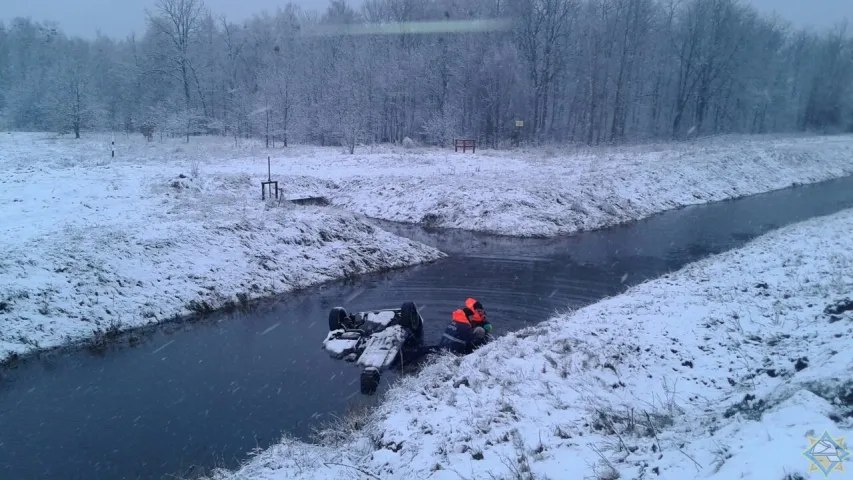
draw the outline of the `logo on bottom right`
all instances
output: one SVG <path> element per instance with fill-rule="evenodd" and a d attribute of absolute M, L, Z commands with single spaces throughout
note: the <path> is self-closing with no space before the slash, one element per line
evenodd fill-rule
<path fill-rule="evenodd" d="M 826 430 L 821 437 L 816 438 L 809 436 L 810 447 L 802 454 L 812 463 L 809 467 L 809 473 L 820 471 L 826 478 L 833 472 L 844 472 L 844 462 L 850 455 L 850 451 L 845 448 L 844 443 L 845 437 L 833 438 Z"/>

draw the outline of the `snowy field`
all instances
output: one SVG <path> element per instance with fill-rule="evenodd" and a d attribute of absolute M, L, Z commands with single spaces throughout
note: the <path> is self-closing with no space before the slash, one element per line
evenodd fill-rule
<path fill-rule="evenodd" d="M 380 230 L 351 214 L 334 208 L 296 206 L 287 202 L 261 202 L 259 183 L 266 159 L 224 161 L 236 155 L 251 156 L 251 151 L 216 150 L 215 145 L 150 144 L 135 140 L 130 149 L 120 141 L 116 159 L 110 157 L 108 137 L 92 140 L 55 139 L 45 134 L 0 134 L 0 230 L 0 358 L 89 338 L 190 313 L 234 304 L 338 278 L 411 265 L 440 258 L 441 252 Z M 286 192 L 314 189 L 315 179 L 278 177 Z M 206 164 L 212 154 L 220 163 Z"/>
<path fill-rule="evenodd" d="M 853 137 L 727 137 L 680 145 L 666 144 L 616 148 L 546 148 L 512 151 L 479 150 L 475 155 L 436 149 L 391 147 L 358 147 L 356 156 L 346 155 L 340 148 L 296 147 L 265 149 L 259 142 L 218 137 L 145 141 L 141 135 L 116 136 L 116 157 L 110 157 L 110 135 L 90 134 L 79 140 L 42 133 L 0 133 L 0 213 L 3 251 L 0 266 L 0 358 L 121 329 L 282 292 L 331 279 L 437 259 L 442 253 L 390 234 L 365 223 L 358 215 L 522 236 L 553 235 L 607 226 L 688 204 L 722 199 L 853 174 Z M 272 156 L 272 174 L 286 197 L 326 196 L 336 208 L 300 207 L 284 202 L 261 202 L 259 182 L 267 177 L 267 156 Z"/>
<path fill-rule="evenodd" d="M 253 169 L 255 181 L 266 175 L 266 155 L 272 156 L 273 176 L 291 182 L 288 195 L 324 195 L 339 207 L 375 218 L 515 236 L 553 236 L 615 225 L 683 206 L 745 196 L 853 174 L 853 136 L 727 136 L 679 144 L 666 143 L 614 148 L 548 147 L 501 151 L 481 149 L 475 153 L 455 153 L 450 149 L 420 148 L 406 149 L 398 146 L 358 147 L 355 155 L 347 155 L 338 147 L 326 148 L 299 146 L 266 150 L 255 141 L 234 146 L 233 140 L 218 138 L 193 138 L 188 146 L 177 139 L 145 144 L 139 135 L 119 139 L 132 153 L 141 149 L 148 163 L 162 164 L 164 156 L 199 163 L 206 169 L 233 171 L 234 165 Z M 104 136 L 100 149 L 106 150 L 109 142 Z"/>
<path fill-rule="evenodd" d="M 386 400 L 373 413 L 353 414 L 321 434 L 321 443 L 310 445 L 287 439 L 257 456 L 237 472 L 219 472 L 217 478 L 262 480 L 285 479 L 577 479 L 720 479 L 791 480 L 809 478 L 809 461 L 803 454 L 825 431 L 835 438 L 853 434 L 853 350 L 849 349 L 853 310 L 853 209 L 833 215 L 796 224 L 760 237 L 745 247 L 700 261 L 665 277 L 636 286 L 623 294 L 505 337 L 462 359 L 443 356 L 416 376 L 406 378 L 392 388 Z"/>
<path fill-rule="evenodd" d="M 516 236 L 551 236 L 610 226 L 686 205 L 729 199 L 853 174 L 853 136 L 838 137 L 757 137 L 721 138 L 680 145 L 667 144 L 605 149 L 572 149 L 546 148 L 512 152 L 478 151 L 475 155 L 449 152 L 419 152 L 395 155 L 362 156 L 345 162 L 349 170 L 362 170 L 340 182 L 341 188 L 330 197 L 336 204 L 371 217 Z"/>

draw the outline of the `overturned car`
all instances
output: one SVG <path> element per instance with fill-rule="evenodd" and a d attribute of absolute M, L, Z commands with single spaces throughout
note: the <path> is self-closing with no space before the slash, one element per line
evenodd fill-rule
<path fill-rule="evenodd" d="M 360 389 L 362 394 L 373 395 L 379 387 L 381 372 L 396 365 L 403 355 L 404 349 L 411 347 L 416 348 L 421 344 L 423 337 L 423 320 L 414 302 L 407 302 L 397 309 L 381 309 L 350 314 L 342 307 L 333 308 L 329 314 L 329 332 L 322 347 L 334 357 L 353 362 L 361 368 Z"/>

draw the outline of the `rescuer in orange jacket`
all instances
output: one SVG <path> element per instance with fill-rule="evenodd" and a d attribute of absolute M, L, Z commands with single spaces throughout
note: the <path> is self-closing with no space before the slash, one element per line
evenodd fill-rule
<path fill-rule="evenodd" d="M 451 321 L 443 335 L 439 347 L 447 349 L 460 354 L 467 354 L 488 341 L 487 333 L 491 330 L 491 326 L 487 321 L 485 312 L 481 304 L 474 299 L 470 298 L 466 302 L 466 306 L 453 312 Z"/>
<path fill-rule="evenodd" d="M 481 303 L 473 298 L 468 298 L 465 302 L 465 307 L 473 312 L 473 319 L 478 325 L 476 326 L 481 326 L 485 328 L 485 325 L 490 325 L 487 319 L 486 313 Z"/>

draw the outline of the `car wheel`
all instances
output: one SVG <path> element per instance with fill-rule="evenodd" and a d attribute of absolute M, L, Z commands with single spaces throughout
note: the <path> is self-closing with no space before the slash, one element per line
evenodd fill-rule
<path fill-rule="evenodd" d="M 360 379 L 360 390 L 363 395 L 372 395 L 377 391 L 381 377 L 379 371 L 375 368 L 369 367 L 362 371 Z"/>
<path fill-rule="evenodd" d="M 332 331 L 336 330 L 345 329 L 348 322 L 348 315 L 346 311 L 343 307 L 335 307 L 330 311 L 328 320 L 329 322 L 329 330 Z"/>
<path fill-rule="evenodd" d="M 423 321 L 417 309 L 416 305 L 412 302 L 407 302 L 402 305 L 400 322 L 401 326 L 410 330 L 419 336 L 423 329 Z"/>

